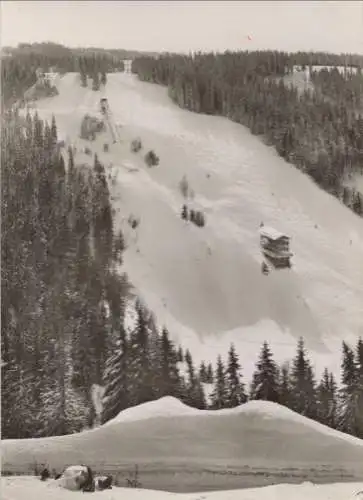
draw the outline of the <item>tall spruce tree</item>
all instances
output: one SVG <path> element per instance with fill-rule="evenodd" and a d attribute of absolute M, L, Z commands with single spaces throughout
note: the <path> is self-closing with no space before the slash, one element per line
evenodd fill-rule
<path fill-rule="evenodd" d="M 337 386 L 333 374 L 329 372 L 327 368 L 325 368 L 320 382 L 317 389 L 318 408 L 317 409 L 317 418 L 320 422 L 333 428 L 337 426 Z"/>
<path fill-rule="evenodd" d="M 170 395 L 168 396 L 180 397 L 180 379 L 179 370 L 177 364 L 177 352 L 170 338 L 169 333 L 166 327 L 164 327 L 159 341 L 160 343 L 160 352 L 161 354 L 160 359 L 161 363 L 158 381 L 158 394 L 160 397 Z"/>
<path fill-rule="evenodd" d="M 215 372 L 215 377 L 214 388 L 211 395 L 211 409 L 222 409 L 226 407 L 226 405 L 228 394 L 227 389 L 226 374 L 224 365 L 221 356 L 218 356 L 217 360 L 217 364 Z"/>
<path fill-rule="evenodd" d="M 181 346 L 179 346 L 177 353 L 177 362 L 184 362 L 184 355 L 183 350 Z"/>
<path fill-rule="evenodd" d="M 149 313 L 145 307 L 138 301 L 135 308 L 137 317 L 135 330 L 132 332 L 130 340 L 130 370 L 132 377 L 130 381 L 130 397 L 132 405 L 136 405 L 150 401 L 154 399 L 155 391 L 155 387 L 153 387 L 153 373 L 150 359 L 149 328 Z"/>
<path fill-rule="evenodd" d="M 358 340 L 356 354 L 353 349 L 344 342 L 342 348 L 343 353 L 342 366 L 342 387 L 340 393 L 339 424 L 339 428 L 343 431 L 358 437 L 363 437 L 363 425 L 362 400 L 363 396 L 362 377 L 362 340 Z"/>
<path fill-rule="evenodd" d="M 185 382 L 185 394 L 184 401 L 189 405 L 200 409 L 204 409 L 206 405 L 205 397 L 203 387 L 200 380 L 198 375 L 196 372 L 191 353 L 188 349 L 185 354 L 185 361 L 187 370 L 187 374 Z"/>
<path fill-rule="evenodd" d="M 214 377 L 212 364 L 213 363 L 209 362 L 207 368 L 207 374 L 206 372 L 207 378 L 207 383 L 212 384 L 214 380 Z"/>
<path fill-rule="evenodd" d="M 120 412 L 128 407 L 130 402 L 129 394 L 128 361 L 128 342 L 123 322 L 120 321 L 118 335 L 115 339 L 114 344 L 110 346 L 109 355 L 105 367 L 103 383 L 105 389 L 103 397 L 103 404 L 102 421 L 103 423 L 117 416 Z"/>
<path fill-rule="evenodd" d="M 316 390 L 313 371 L 305 351 L 304 341 L 302 338 L 298 340 L 297 353 L 292 363 L 291 376 L 290 381 L 292 401 L 291 407 L 294 411 L 310 418 L 316 418 L 317 405 L 316 396 Z"/>
<path fill-rule="evenodd" d="M 278 400 L 279 404 L 283 405 L 291 409 L 293 403 L 292 399 L 290 379 L 289 365 L 286 363 L 284 363 L 281 368 L 279 374 L 279 386 L 278 391 L 279 395 Z"/>
<path fill-rule="evenodd" d="M 253 380 L 251 386 L 251 399 L 263 400 L 275 402 L 279 402 L 279 381 L 278 379 L 279 375 L 278 368 L 273 359 L 273 355 L 266 340 L 263 344 L 258 361 L 256 366 L 256 370 L 253 375 Z"/>
<path fill-rule="evenodd" d="M 239 362 L 237 353 L 233 344 L 231 344 L 228 354 L 228 359 L 226 371 L 226 396 L 225 400 L 224 407 L 231 408 L 238 406 L 246 402 L 247 398 L 242 381 L 241 372 L 241 366 Z M 217 378 L 218 380 L 218 373 Z M 218 372 L 218 366 L 217 369 Z"/>
<path fill-rule="evenodd" d="M 202 383 L 208 383 L 207 376 L 207 371 L 206 366 L 204 361 L 202 361 L 200 365 L 199 372 L 199 377 Z"/>

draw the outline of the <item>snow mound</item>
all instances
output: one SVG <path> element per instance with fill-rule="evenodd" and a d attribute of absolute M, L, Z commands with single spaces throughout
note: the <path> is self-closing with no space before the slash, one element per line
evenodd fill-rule
<path fill-rule="evenodd" d="M 363 441 L 334 430 L 297 414 L 275 403 L 259 401 L 252 401 L 234 409 L 212 410 L 200 410 L 191 408 L 171 396 L 124 410 L 111 422 L 95 429 L 72 435 L 46 438 L 13 440 L 2 441 L 3 469 L 15 473 L 30 471 L 33 463 L 49 463 L 51 467 L 62 468 L 72 463 L 87 463 L 94 469 L 101 472 L 110 468 L 116 469 L 133 464 L 154 464 L 162 476 L 181 469 L 184 474 L 211 467 L 224 470 L 227 465 L 235 467 L 241 471 L 252 468 L 272 470 L 290 470 L 294 467 L 299 477 L 313 480 L 321 473 L 331 482 L 333 475 L 339 482 L 343 470 L 350 474 L 351 478 L 362 479 L 360 465 L 363 461 Z M 216 481 L 224 487 L 226 478 L 207 477 L 208 481 Z M 153 479 L 160 487 L 164 480 L 159 476 Z M 202 490 L 204 478 L 200 477 L 198 484 Z M 257 486 L 262 484 L 257 479 L 253 484 Z M 281 477 L 277 475 L 276 480 L 281 482 Z"/>
<path fill-rule="evenodd" d="M 232 415 L 242 415 L 255 414 L 264 419 L 274 419 L 295 422 L 309 427 L 318 432 L 350 442 L 359 446 L 363 446 L 363 440 L 354 437 L 332 429 L 320 423 L 303 416 L 279 404 L 267 401 L 250 401 L 247 403 L 231 409 L 209 410 L 201 410 L 190 407 L 174 397 L 168 396 L 159 399 L 126 409 L 121 412 L 113 419 L 107 422 L 104 426 L 119 424 L 129 422 L 133 422 L 156 418 L 184 417 L 200 417 L 204 416 L 217 417 L 222 417 Z"/>
<path fill-rule="evenodd" d="M 231 411 L 235 411 L 239 413 L 257 413 L 260 417 L 268 419 L 278 419 L 287 420 L 302 424 L 309 427 L 314 430 L 323 434 L 341 439 L 359 446 L 363 446 L 363 440 L 349 435 L 333 429 L 318 422 L 301 415 L 288 408 L 273 402 L 265 401 L 252 401 L 231 410 L 219 410 L 219 412 Z"/>
<path fill-rule="evenodd" d="M 105 425 L 113 425 L 130 421 L 137 421 L 159 417 L 168 417 L 186 415 L 199 415 L 200 410 L 189 407 L 176 398 L 171 396 L 167 396 L 157 400 L 149 402 L 123 410 L 113 419 L 107 422 Z"/>

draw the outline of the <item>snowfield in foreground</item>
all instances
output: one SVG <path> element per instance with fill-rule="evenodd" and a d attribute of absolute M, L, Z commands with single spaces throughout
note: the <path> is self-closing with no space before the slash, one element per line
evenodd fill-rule
<path fill-rule="evenodd" d="M 123 268 L 142 297 L 156 315 L 159 325 L 166 324 L 175 340 L 190 349 L 196 362 L 202 359 L 216 361 L 217 354 L 226 355 L 230 342 L 235 343 L 246 376 L 250 376 L 262 342 L 268 340 L 278 362 L 294 355 L 297 337 L 303 335 L 319 370 L 325 366 L 339 373 L 341 340 L 354 341 L 362 333 L 363 273 L 363 221 L 332 197 L 321 190 L 306 176 L 285 162 L 269 147 L 243 127 L 222 118 L 195 114 L 178 108 L 169 99 L 165 88 L 138 81 L 134 75 L 109 74 L 106 88 L 98 92 L 80 86 L 79 75 L 67 74 L 58 81 L 59 96 L 35 103 L 40 117 L 48 119 L 55 114 L 60 137 L 78 147 L 77 163 L 89 163 L 93 159 L 79 152 L 87 145 L 96 152 L 115 182 L 111 187 L 117 227 L 124 229 L 127 242 Z M 269 276 L 262 275 L 258 230 L 261 221 L 292 236 L 293 268 L 289 271 L 272 272 Z M 114 145 L 107 133 L 90 143 L 79 139 L 80 124 L 84 113 L 98 114 L 100 97 L 107 97 L 122 141 Z M 188 203 L 191 208 L 201 209 L 206 215 L 206 227 L 199 228 L 180 219 L 183 198 L 178 185 L 185 174 L 195 195 Z M 160 158 L 160 166 L 153 168 L 146 168 L 143 157 L 152 148 Z M 130 152 L 130 141 L 137 136 L 141 137 L 144 148 L 138 155 Z M 141 219 L 137 230 L 131 230 L 126 223 L 130 213 Z M 110 153 L 103 153 L 103 142 L 110 142 Z"/>
<path fill-rule="evenodd" d="M 291 485 L 283 484 L 261 488 L 218 492 L 179 494 L 141 489 L 132 489 L 116 488 L 106 491 L 92 493 L 91 497 L 95 500 L 201 500 L 307 500 L 361 500 L 363 496 L 363 483 L 356 483 L 321 485 L 315 485 L 311 483 L 304 483 L 300 485 Z M 6 477 L 2 479 L 2 500 L 26 500 L 30 499 L 45 500 L 71 500 L 84 499 L 84 493 L 72 492 L 59 488 L 53 480 L 43 484 L 39 479 L 29 477 Z M 361 490 L 362 495 L 358 494 Z"/>

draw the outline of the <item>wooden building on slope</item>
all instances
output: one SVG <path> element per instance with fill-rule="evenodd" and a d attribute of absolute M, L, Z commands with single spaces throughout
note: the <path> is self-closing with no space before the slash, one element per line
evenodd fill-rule
<path fill-rule="evenodd" d="M 290 237 L 270 227 L 262 225 L 259 230 L 260 234 L 260 242 L 261 250 L 268 263 L 277 269 L 291 268 L 291 258 L 293 254 L 290 250 Z"/>

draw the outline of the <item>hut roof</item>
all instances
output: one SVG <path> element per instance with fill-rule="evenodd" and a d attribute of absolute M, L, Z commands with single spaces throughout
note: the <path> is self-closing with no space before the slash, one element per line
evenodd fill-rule
<path fill-rule="evenodd" d="M 272 240 L 277 240 L 282 238 L 287 239 L 289 239 L 289 236 L 276 230 L 272 227 L 262 226 L 259 231 L 261 236 L 264 236 Z"/>

